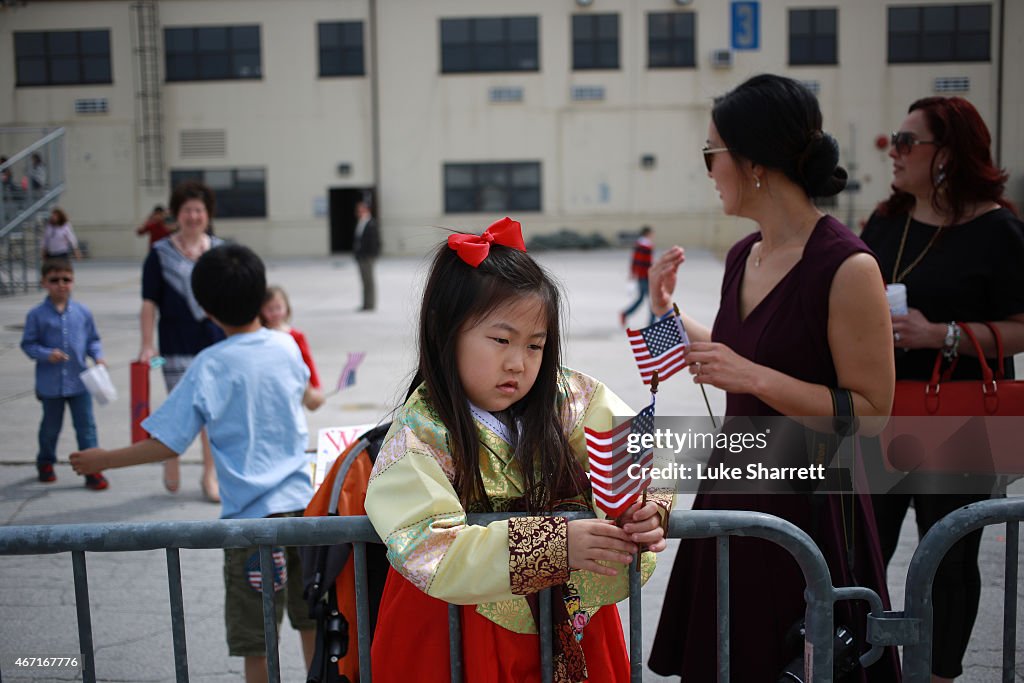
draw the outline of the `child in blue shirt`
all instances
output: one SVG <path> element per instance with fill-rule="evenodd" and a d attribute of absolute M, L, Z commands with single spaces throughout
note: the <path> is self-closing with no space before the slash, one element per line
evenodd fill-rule
<path fill-rule="evenodd" d="M 70 260 L 55 258 L 45 260 L 41 269 L 42 284 L 47 291 L 47 298 L 28 313 L 21 342 L 22 350 L 36 362 L 35 392 L 42 404 L 43 414 L 38 436 L 37 468 L 39 482 L 55 483 L 56 448 L 63 421 L 65 404 L 69 405 L 79 450 L 97 446 L 97 433 L 90 396 L 79 376 L 87 367 L 87 358 L 92 358 L 97 364 L 105 365 L 100 339 L 91 313 L 87 307 L 71 299 L 74 282 L 74 273 Z M 101 473 L 86 475 L 85 485 L 92 490 L 104 490 L 109 483 Z"/>
<path fill-rule="evenodd" d="M 72 454 L 71 463 L 79 473 L 94 473 L 105 469 L 166 460 L 182 453 L 204 427 L 208 430 L 222 504 L 222 518 L 235 519 L 301 515 L 312 496 L 309 460 L 305 453 L 308 435 L 302 404 L 310 375 L 291 336 L 262 327 L 259 314 L 266 288 L 264 264 L 255 253 L 242 245 L 228 244 L 210 249 L 197 260 L 191 276 L 193 294 L 208 316 L 225 332 L 227 339 L 200 351 L 163 404 L 142 424 L 153 438 L 117 450 L 92 449 Z M 225 609 L 229 654 L 245 657 L 246 681 L 267 680 L 260 586 L 250 569 L 259 567 L 257 547 L 225 550 Z M 285 565 L 275 576 L 275 590 L 285 589 L 277 601 L 279 624 L 287 601 L 290 622 L 301 634 L 307 665 L 313 652 L 315 627 L 302 596 L 302 573 L 296 549 L 275 548 L 275 565 Z"/>

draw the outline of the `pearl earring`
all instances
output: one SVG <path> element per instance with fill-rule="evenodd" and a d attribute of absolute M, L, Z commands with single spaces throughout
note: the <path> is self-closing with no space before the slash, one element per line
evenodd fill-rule
<path fill-rule="evenodd" d="M 755 186 L 756 190 L 761 188 L 761 182 L 759 177 L 755 176 Z"/>

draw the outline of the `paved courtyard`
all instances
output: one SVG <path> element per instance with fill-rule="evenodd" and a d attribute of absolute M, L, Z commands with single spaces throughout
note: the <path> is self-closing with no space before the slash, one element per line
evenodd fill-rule
<path fill-rule="evenodd" d="M 323 382 L 331 389 L 350 352 L 367 352 L 355 385 L 330 398 L 321 410 L 309 415 L 311 439 L 319 428 L 382 421 L 400 402 L 411 376 L 418 297 L 426 266 L 421 258 L 385 258 L 378 263 L 378 312 L 356 313 L 360 300 L 357 269 L 349 258 L 269 262 L 268 281 L 283 286 L 291 298 L 295 326 L 306 333 Z M 99 493 L 86 490 L 66 462 L 75 445 L 70 420 L 66 421 L 58 449 L 57 484 L 37 484 L 34 463 L 40 407 L 33 393 L 33 365 L 18 348 L 25 312 L 43 298 L 41 293 L 0 299 L 0 525 L 215 519 L 220 508 L 203 501 L 199 489 L 199 452 L 195 445 L 183 456 L 182 490 L 173 496 L 163 489 L 159 464 L 108 472 L 112 488 Z M 88 563 L 98 678 L 103 681 L 170 681 L 174 677 L 164 553 L 155 551 L 135 553 L 90 553 Z M 640 383 L 617 315 L 634 291 L 626 277 L 629 254 L 624 249 L 593 252 L 549 252 L 538 258 L 564 282 L 570 303 L 566 364 L 600 378 L 636 409 L 648 400 L 647 389 Z M 76 680 L 75 675 L 16 671 L 11 665 L 14 654 L 66 654 L 78 652 L 70 555 L 0 557 L 0 663 L 5 679 Z M 95 410 L 101 446 L 114 447 L 129 444 L 128 368 L 139 349 L 140 263 L 78 263 L 75 296 L 93 310 L 120 399 Z M 181 552 L 191 681 L 209 682 L 241 680 L 242 660 L 228 657 L 223 635 L 223 592 L 220 550 Z M 981 612 L 968 657 L 967 683 L 997 682 L 1001 657 L 1003 528 L 987 528 L 982 545 L 983 591 Z M 717 307 L 722 263 L 708 252 L 694 252 L 683 267 L 677 301 L 696 318 L 710 322 Z M 659 415 L 700 415 L 706 412 L 702 396 L 685 375 L 666 382 L 657 402 Z M 645 591 L 645 645 L 649 647 L 674 550 L 672 545 Z M 895 608 L 902 604 L 902 581 L 915 542 L 912 516 L 908 516 L 898 554 L 889 570 Z M 281 645 L 283 680 L 304 680 L 297 635 L 285 625 Z M 1017 681 L 1024 682 L 1024 619 L 1018 606 Z M 723 395 L 711 389 L 708 396 L 717 415 L 724 407 Z M 163 399 L 162 381 L 154 374 L 154 407 Z M 647 674 L 644 681 L 676 680 Z M 690 503 L 682 496 L 678 510 Z M 1024 493 L 1020 481 L 1013 491 Z"/>

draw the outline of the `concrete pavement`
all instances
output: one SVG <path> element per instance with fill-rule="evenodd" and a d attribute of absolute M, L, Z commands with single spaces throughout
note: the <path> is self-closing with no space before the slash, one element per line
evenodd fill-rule
<path fill-rule="evenodd" d="M 411 375 L 418 297 L 427 265 L 420 259 L 382 259 L 377 266 L 379 311 L 357 314 L 360 299 L 357 269 L 349 258 L 268 263 L 268 281 L 284 286 L 292 301 L 294 325 L 306 333 L 325 386 L 333 385 L 349 351 L 367 351 L 356 385 L 329 399 L 321 410 L 308 416 L 312 440 L 318 428 L 379 421 L 401 400 Z M 5 525 L 214 519 L 220 508 L 203 501 L 199 489 L 199 453 L 195 445 L 183 457 L 181 492 L 171 495 L 162 488 L 159 465 L 109 471 L 110 489 L 101 493 L 86 490 L 67 464 L 67 456 L 75 447 L 70 420 L 66 420 L 59 446 L 58 483 L 50 485 L 36 483 L 34 462 L 40 407 L 33 394 L 33 365 L 18 348 L 25 312 L 43 298 L 41 293 L 0 299 L 0 523 Z M 174 678 L 164 554 L 155 551 L 125 554 L 88 554 L 93 625 L 100 681 L 168 681 Z M 639 381 L 617 318 L 633 291 L 626 278 L 628 251 L 539 254 L 539 259 L 565 283 L 570 308 L 566 364 L 599 377 L 635 408 L 644 404 L 649 395 Z M 17 654 L 70 654 L 78 651 L 70 555 L 53 556 L 0 557 L 0 666 L 6 679 L 79 680 L 72 674 L 17 671 L 10 663 Z M 93 310 L 120 399 L 95 410 L 101 446 L 114 447 L 129 444 L 128 365 L 138 352 L 139 263 L 77 263 L 76 297 Z M 190 674 L 194 682 L 241 680 L 241 660 L 226 656 L 220 550 L 181 552 Z M 1002 528 L 987 529 L 982 544 L 983 599 L 963 681 L 980 683 L 998 680 L 1002 616 Z M 711 322 L 717 307 L 722 265 L 709 253 L 689 252 L 677 298 L 695 318 Z M 699 391 L 682 377 L 659 394 L 659 415 L 701 415 L 706 410 Z M 645 642 L 654 633 L 674 544 L 645 591 Z M 912 515 L 907 518 L 899 551 L 890 570 L 890 585 L 897 608 L 902 602 L 902 579 L 916 540 Z M 299 680 L 303 674 L 297 635 L 285 625 L 281 645 L 283 680 Z M 1024 624 L 1018 613 L 1018 681 L 1024 682 Z M 154 373 L 153 406 L 163 399 L 162 380 Z M 723 395 L 711 389 L 709 397 L 718 415 L 724 405 Z M 660 678 L 647 672 L 644 681 L 677 680 Z"/>

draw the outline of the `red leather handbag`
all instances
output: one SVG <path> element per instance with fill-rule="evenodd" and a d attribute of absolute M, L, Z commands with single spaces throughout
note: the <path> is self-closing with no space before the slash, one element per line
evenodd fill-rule
<path fill-rule="evenodd" d="M 893 470 L 997 474 L 1024 474 L 1024 449 L 1020 443 L 1024 432 L 1024 382 L 1005 378 L 1003 341 L 995 325 L 984 323 L 993 332 L 997 348 L 998 366 L 995 372 L 991 369 L 975 336 L 966 325 L 961 326 L 962 334 L 974 345 L 982 371 L 981 380 L 951 380 L 956 359 L 942 372 L 943 357 L 941 349 L 937 354 L 932 376 L 928 381 L 902 380 L 896 381 L 892 417 L 880 436 L 887 464 Z"/>

